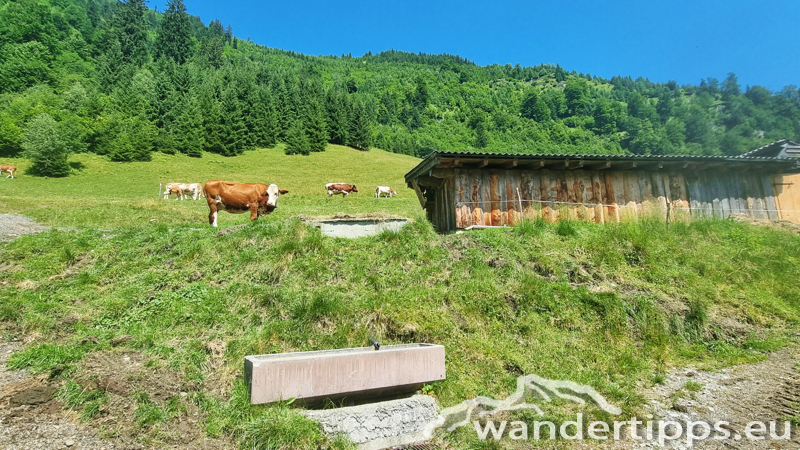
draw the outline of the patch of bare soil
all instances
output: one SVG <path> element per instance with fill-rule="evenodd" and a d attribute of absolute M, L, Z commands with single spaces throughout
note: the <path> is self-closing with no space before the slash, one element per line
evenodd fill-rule
<path fill-rule="evenodd" d="M 66 408 L 54 395 L 59 386 L 41 377 L 33 377 L 25 371 L 8 370 L 5 362 L 12 352 L 22 348 L 22 342 L 0 343 L 0 449 L 46 449 L 69 448 L 92 449 L 133 449 L 156 448 L 191 449 L 224 449 L 236 447 L 229 439 L 213 439 L 206 436 L 202 429 L 203 414 L 190 399 L 197 387 L 169 368 L 155 367 L 141 353 L 130 351 L 106 351 L 89 354 L 77 371 L 76 380 L 86 392 L 98 390 L 105 391 L 109 399 L 90 422 L 81 423 L 79 413 Z M 163 408 L 170 402 L 180 405 L 172 417 L 166 422 L 143 427 L 137 424 L 135 414 L 137 408 L 136 397 L 143 394 L 154 404 Z M 225 351 L 217 343 L 212 351 Z"/>
<path fill-rule="evenodd" d="M 168 368 L 150 366 L 146 357 L 137 352 L 123 351 L 119 352 L 105 351 L 91 354 L 83 362 L 78 381 L 86 390 L 105 390 L 109 395 L 110 401 L 102 408 L 100 414 L 93 421 L 94 425 L 99 426 L 115 439 L 111 441 L 122 443 L 125 448 L 144 448 L 141 443 L 146 443 L 154 439 L 166 446 L 183 449 L 220 449 L 233 447 L 233 443 L 223 439 L 211 439 L 205 436 L 201 428 L 203 416 L 197 405 L 189 401 L 190 393 L 199 389 L 195 384 L 187 381 L 179 374 Z M 137 425 L 134 415 L 137 407 L 134 395 L 140 393 L 147 394 L 147 398 L 159 407 L 164 407 L 170 400 L 179 404 L 181 412 L 167 422 L 148 430 Z"/>
<path fill-rule="evenodd" d="M 50 227 L 40 224 L 25 216 L 13 214 L 0 214 L 0 241 L 11 240 L 26 234 L 32 234 L 44 231 L 48 231 Z"/>
<path fill-rule="evenodd" d="M 753 225 L 766 226 L 771 228 L 789 232 L 800 236 L 800 224 L 795 223 L 787 220 L 780 220 L 776 221 L 765 219 L 756 219 L 744 214 L 737 213 L 729 216 L 728 219 L 738 222 L 751 224 Z"/>
<path fill-rule="evenodd" d="M 69 420 L 59 400 L 53 398 L 56 387 L 33 377 L 24 370 L 7 370 L 6 361 L 11 354 L 23 346 L 18 342 L 6 343 L 0 341 L 0 449 L 28 449 L 37 450 L 66 448 L 95 449 L 114 449 L 121 448 L 98 438 L 96 430 L 75 423 Z"/>
<path fill-rule="evenodd" d="M 93 259 L 91 254 L 84 254 L 79 256 L 60 273 L 49 277 L 50 280 L 58 280 L 67 278 L 75 275 L 81 272 L 85 268 L 89 266 L 93 263 Z"/>

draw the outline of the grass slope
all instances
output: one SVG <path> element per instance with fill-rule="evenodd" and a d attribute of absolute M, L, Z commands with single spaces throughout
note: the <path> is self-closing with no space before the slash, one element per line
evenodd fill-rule
<path fill-rule="evenodd" d="M 172 445 L 169 431 L 191 411 L 200 411 L 204 433 L 234 440 L 243 448 L 347 448 L 345 441 L 326 442 L 317 429 L 285 405 L 249 407 L 242 377 L 244 355 L 369 345 L 366 337 L 373 332 L 382 343 L 433 342 L 446 346 L 448 379 L 424 388 L 446 407 L 481 394 L 501 399 L 514 391 L 517 376 L 530 373 L 589 384 L 624 410 L 625 417 L 643 412 L 637 385 L 659 382 L 668 367 L 689 362 L 717 366 L 760 359 L 767 352 L 794 340 L 800 317 L 800 279 L 795 275 L 800 256 L 800 236 L 725 220 L 666 225 L 659 221 L 603 225 L 574 222 L 528 222 L 517 228 L 440 236 L 422 219 L 397 232 L 353 240 L 327 238 L 287 216 L 297 213 L 335 213 L 347 204 L 356 213 L 370 212 L 379 203 L 363 195 L 346 200 L 315 198 L 322 181 L 298 182 L 314 173 L 358 176 L 378 182 L 380 175 L 367 169 L 389 171 L 382 153 L 335 149 L 329 154 L 284 160 L 294 166 L 273 177 L 300 193 L 282 198 L 279 213 L 222 236 L 201 223 L 205 207 L 151 201 L 137 190 L 130 205 L 113 206 L 114 210 L 154 218 L 156 223 L 95 215 L 110 201 L 93 192 L 90 210 L 75 212 L 46 202 L 50 213 L 33 206 L 27 211 L 56 225 L 90 223 L 115 227 L 112 232 L 87 228 L 25 236 L 0 247 L 0 329 L 9 336 L 37 336 L 36 341 L 11 357 L 10 366 L 30 369 L 63 381 L 62 398 L 92 422 L 117 415 L 139 443 L 156 447 Z M 146 390 L 129 394 L 136 411 L 116 411 L 110 394 L 85 388 L 85 361 L 100 353 L 138 352 L 151 370 L 170 370 L 195 387 L 188 396 L 163 399 Z M 106 187 L 116 184 L 151 189 L 162 173 L 143 174 L 145 181 L 123 178 L 137 176 L 134 167 L 87 159 L 84 187 L 91 186 L 94 172 Z M 473 432 L 464 428 L 447 437 L 455 448 L 483 448 Z M 191 173 L 207 161 L 174 158 L 165 178 Z M 247 154 L 247 165 L 234 158 L 221 161 L 249 168 L 260 157 L 279 156 L 275 150 Z M 560 423 L 575 411 L 558 405 L 546 408 L 547 418 Z M 347 169 L 325 168 L 312 163 L 329 155 L 331 164 L 350 156 Z M 125 334 L 132 338 L 114 348 L 112 342 Z M 261 179 L 256 169 L 248 173 L 246 181 Z M 108 193 L 112 198 L 127 199 L 125 191 Z M 414 214 L 411 206 L 387 212 Z M 221 359 L 214 354 L 222 342 L 224 349 Z M 589 416 L 604 417 L 589 408 Z"/>
<path fill-rule="evenodd" d="M 281 145 L 273 149 L 259 149 L 231 159 L 206 152 L 200 159 L 178 155 L 172 156 L 154 152 L 152 162 L 114 163 L 96 155 L 86 154 L 73 155 L 70 160 L 82 168 L 69 177 L 53 179 L 28 176 L 23 173 L 29 162 L 22 159 L 5 159 L 3 164 L 17 164 L 19 179 L 0 179 L 0 207 L 5 212 L 21 212 L 49 225 L 111 227 L 150 223 L 163 224 L 193 224 L 197 226 L 207 222 L 208 208 L 204 200 L 193 202 L 162 201 L 157 199 L 159 183 L 177 182 L 204 182 L 215 178 L 228 181 L 275 183 L 291 192 L 281 199 L 273 217 L 281 220 L 299 214 L 312 215 L 380 213 L 412 217 L 420 209 L 415 193 L 405 187 L 403 175 L 418 163 L 418 158 L 375 150 L 364 152 L 341 146 L 329 146 L 327 151 L 307 156 L 286 156 Z M 330 182 L 344 182 L 357 185 L 361 191 L 345 198 L 327 198 L 324 185 Z M 388 185 L 400 192 L 400 196 L 392 199 L 374 199 L 374 190 L 376 185 Z M 233 215 L 224 213 L 219 215 L 220 226 L 247 222 L 249 215 Z"/>

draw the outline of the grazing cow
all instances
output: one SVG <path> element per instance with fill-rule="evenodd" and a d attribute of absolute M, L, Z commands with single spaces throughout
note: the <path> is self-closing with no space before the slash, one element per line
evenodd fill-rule
<path fill-rule="evenodd" d="M 166 200 L 168 199 L 169 195 L 174 195 L 177 197 L 176 200 L 183 198 L 183 190 L 181 186 L 184 183 L 167 183 L 164 190 L 163 195 L 163 199 Z"/>
<path fill-rule="evenodd" d="M 0 176 L 3 172 L 7 172 L 10 174 L 5 178 L 10 178 L 15 179 L 14 174 L 17 170 L 16 166 L 10 165 L 0 165 Z"/>
<path fill-rule="evenodd" d="M 203 194 L 202 185 L 199 183 L 166 183 L 164 194 L 164 199 L 167 200 L 169 195 L 176 195 L 176 200 L 182 200 L 187 196 L 191 196 L 193 200 L 198 200 Z"/>
<path fill-rule="evenodd" d="M 329 197 L 332 197 L 334 195 L 342 194 L 343 198 L 352 192 L 358 192 L 356 185 L 352 185 L 344 183 L 329 183 L 325 186 Z"/>
<path fill-rule="evenodd" d="M 175 200 L 183 200 L 184 196 L 183 191 L 180 186 L 174 185 L 170 187 L 168 191 L 165 191 L 165 198 L 169 195 L 174 195 L 176 196 Z"/>
<path fill-rule="evenodd" d="M 255 221 L 258 217 L 269 214 L 276 208 L 279 195 L 288 193 L 288 191 L 280 189 L 274 184 L 269 185 L 257 183 L 239 183 L 214 180 L 206 182 L 203 189 L 210 210 L 209 217 L 209 225 L 217 227 L 217 214 L 219 210 L 227 211 L 234 214 L 238 214 L 250 211 L 251 221 Z"/>
<path fill-rule="evenodd" d="M 199 200 L 203 195 L 204 197 L 203 191 L 203 187 L 201 183 L 189 183 L 182 186 L 184 194 L 191 195 L 193 200 Z"/>
<path fill-rule="evenodd" d="M 390 198 L 394 195 L 398 195 L 396 191 L 387 186 L 377 186 L 375 190 L 375 197 L 379 199 L 382 194 L 388 195 Z"/>

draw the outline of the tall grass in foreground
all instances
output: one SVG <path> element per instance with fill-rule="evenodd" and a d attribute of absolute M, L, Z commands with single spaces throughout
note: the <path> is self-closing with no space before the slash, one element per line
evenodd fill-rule
<path fill-rule="evenodd" d="M 448 379 L 425 387 L 445 407 L 479 395 L 502 398 L 514 391 L 517 376 L 534 373 L 550 379 L 565 379 L 590 385 L 628 414 L 640 412 L 644 402 L 637 385 L 660 381 L 668 367 L 690 363 L 716 367 L 755 360 L 793 339 L 800 317 L 799 236 L 730 221 L 701 221 L 669 224 L 654 220 L 604 225 L 579 222 L 546 223 L 528 220 L 519 227 L 440 236 L 421 218 L 397 232 L 353 240 L 327 238 L 298 221 L 270 218 L 218 238 L 213 230 L 183 226 L 143 225 L 105 231 L 54 231 L 21 238 L 0 247 L 0 256 L 8 269 L 0 273 L 0 320 L 5 333 L 19 335 L 42 334 L 37 343 L 12 356 L 9 364 L 68 378 L 76 377 L 86 352 L 112 349 L 108 341 L 125 334 L 133 336 L 125 349 L 145 353 L 154 365 L 171 368 L 201 387 L 190 399 L 204 411 L 206 434 L 231 436 L 245 448 L 308 448 L 324 443 L 320 433 L 289 406 L 252 407 L 247 404 L 241 369 L 244 355 L 368 345 L 370 332 L 385 344 L 429 342 L 446 346 Z M 227 344 L 222 366 L 212 365 L 204 343 L 217 339 Z M 142 400 L 141 424 L 177 417 L 158 413 Z M 566 420 L 567 406 L 555 405 L 546 411 L 555 421 Z M 457 433 L 449 437 L 461 449 L 475 434 Z M 76 275 L 60 276 L 69 268 L 78 266 Z M 211 393 L 222 383 L 224 396 Z M 99 344 L 84 343 L 91 334 Z M 151 400 L 152 408 L 168 408 Z"/>

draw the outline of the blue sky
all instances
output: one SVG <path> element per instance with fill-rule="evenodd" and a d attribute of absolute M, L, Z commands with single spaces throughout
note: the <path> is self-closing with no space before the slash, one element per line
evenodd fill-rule
<path fill-rule="evenodd" d="M 346 2 L 302 0 L 276 2 L 245 0 L 184 0 L 190 13 L 199 16 L 206 24 L 216 17 L 225 25 L 232 24 L 235 36 L 264 45 L 313 55 L 344 54 L 351 53 L 355 56 L 392 49 L 414 52 L 458 54 L 480 65 L 518 63 L 526 66 L 549 62 L 566 68 L 609 78 L 614 75 L 642 76 L 656 82 L 675 80 L 681 84 L 699 84 L 701 78 L 712 77 L 723 80 L 729 71 L 736 73 L 742 87 L 758 84 L 777 91 L 788 85 L 800 85 L 800 40 L 792 30 L 800 20 L 800 0 L 745 1 L 741 0 L 605 1 L 581 0 L 543 1 L 410 0 L 402 2 L 355 0 Z M 158 0 L 148 4 L 163 11 L 166 1 Z"/>

